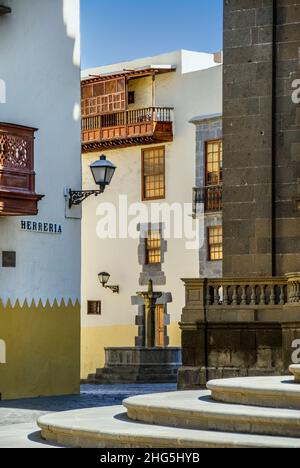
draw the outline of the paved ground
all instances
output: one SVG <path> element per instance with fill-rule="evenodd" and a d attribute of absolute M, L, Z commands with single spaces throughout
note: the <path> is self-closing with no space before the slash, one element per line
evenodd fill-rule
<path fill-rule="evenodd" d="M 157 385 L 103 385 L 99 386 L 91 385 L 85 385 L 81 387 L 81 394 L 77 396 L 58 397 L 42 398 L 0 402 L 0 448 L 32 447 L 39 448 L 47 448 L 52 447 L 40 440 L 36 421 L 39 416 L 53 412 L 67 411 L 77 409 L 119 405 L 127 397 L 141 394 L 158 393 L 176 390 L 175 384 L 159 384 Z"/>

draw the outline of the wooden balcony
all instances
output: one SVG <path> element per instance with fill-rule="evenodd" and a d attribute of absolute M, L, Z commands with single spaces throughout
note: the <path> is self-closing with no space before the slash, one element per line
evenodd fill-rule
<path fill-rule="evenodd" d="M 38 212 L 38 201 L 44 197 L 35 193 L 34 151 L 34 134 L 37 129 L 4 123 L 0 123 L 0 216 L 11 216 L 36 215 Z"/>
<path fill-rule="evenodd" d="M 109 150 L 133 146 L 169 142 L 173 140 L 173 108 L 157 107 L 151 107 L 142 109 L 118 112 L 82 118 L 82 150 L 84 153 L 102 150 Z"/>
<path fill-rule="evenodd" d="M 223 189 L 222 185 L 217 185 L 213 186 L 207 186 L 198 188 L 194 188 L 193 193 L 193 212 L 195 216 L 199 211 L 199 205 L 204 205 L 205 212 L 218 212 L 222 211 L 222 201 Z"/>

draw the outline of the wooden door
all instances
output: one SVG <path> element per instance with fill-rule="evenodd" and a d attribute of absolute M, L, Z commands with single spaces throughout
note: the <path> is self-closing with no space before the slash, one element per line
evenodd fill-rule
<path fill-rule="evenodd" d="M 155 311 L 155 346 L 163 348 L 165 345 L 165 314 L 164 305 L 157 305 Z"/>

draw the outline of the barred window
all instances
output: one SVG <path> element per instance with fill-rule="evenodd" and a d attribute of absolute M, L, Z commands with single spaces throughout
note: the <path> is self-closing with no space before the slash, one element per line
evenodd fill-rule
<path fill-rule="evenodd" d="M 142 151 L 142 196 L 143 200 L 161 199 L 165 198 L 165 150 L 164 146 L 159 148 L 148 149 Z"/>
<path fill-rule="evenodd" d="M 223 259 L 223 231 L 222 226 L 215 226 L 217 227 L 212 227 L 208 228 L 208 236 L 209 256 L 209 260 L 212 261 L 219 261 Z"/>
<path fill-rule="evenodd" d="M 149 264 L 160 264 L 161 262 L 161 233 L 158 231 L 150 231 L 146 240 L 146 263 Z"/>
<path fill-rule="evenodd" d="M 214 141 L 208 141 L 206 144 L 206 186 L 214 185 L 218 185 L 222 183 L 222 177 L 223 155 L 223 144 L 222 140 L 218 140 Z"/>
<path fill-rule="evenodd" d="M 87 306 L 87 314 L 90 315 L 101 315 L 101 301 L 88 301 Z"/>

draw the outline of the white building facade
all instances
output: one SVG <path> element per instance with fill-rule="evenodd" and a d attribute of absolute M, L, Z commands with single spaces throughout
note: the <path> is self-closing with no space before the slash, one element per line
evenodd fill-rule
<path fill-rule="evenodd" d="M 181 346 L 179 322 L 185 298 L 182 278 L 199 275 L 199 251 L 204 241 L 204 220 L 194 219 L 192 190 L 195 185 L 196 163 L 196 147 L 195 127 L 188 122 L 196 115 L 220 114 L 222 110 L 222 66 L 214 60 L 213 55 L 187 51 L 178 52 L 84 71 L 82 84 L 83 150 L 83 184 L 85 189 L 95 188 L 88 166 L 103 153 L 117 168 L 113 180 L 102 196 L 88 199 L 83 206 L 82 243 L 82 379 L 104 366 L 104 351 L 106 347 L 141 346 L 143 341 L 143 307 L 135 292 L 147 289 L 149 279 L 153 280 L 155 290 L 163 293 L 157 307 L 157 326 L 156 347 Z M 101 286 L 98 279 L 99 272 L 107 272 L 111 275 L 110 284 L 120 286 L 119 294 Z"/>
<path fill-rule="evenodd" d="M 0 250 L 2 255 L 0 273 L 0 391 L 2 399 L 44 395 L 77 393 L 79 389 L 80 311 L 80 213 L 75 215 L 69 211 L 64 194 L 64 187 L 81 188 L 80 141 L 80 43 L 79 0 L 1 0 L 0 5 L 0 194 Z"/>

